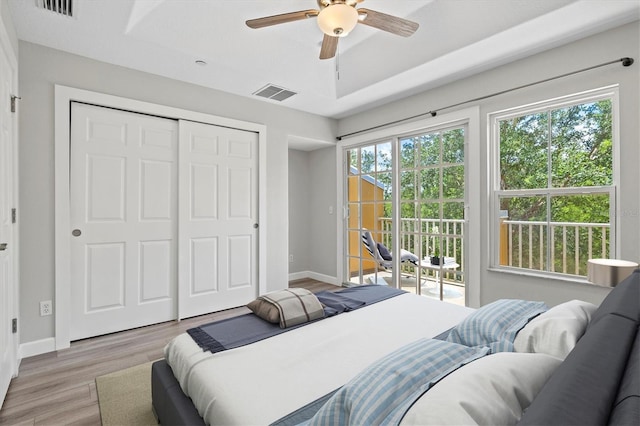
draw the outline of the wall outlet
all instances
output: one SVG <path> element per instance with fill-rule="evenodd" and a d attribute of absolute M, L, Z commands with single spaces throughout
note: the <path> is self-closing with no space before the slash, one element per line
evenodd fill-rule
<path fill-rule="evenodd" d="M 40 304 L 40 316 L 45 316 L 52 315 L 53 311 L 52 303 L 49 299 L 49 301 L 41 301 Z"/>
<path fill-rule="evenodd" d="M 293 254 L 290 254 L 289 258 L 289 262 L 293 262 L 294 261 Z"/>

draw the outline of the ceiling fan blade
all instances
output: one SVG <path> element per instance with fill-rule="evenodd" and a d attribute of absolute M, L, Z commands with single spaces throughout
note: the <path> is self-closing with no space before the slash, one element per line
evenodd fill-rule
<path fill-rule="evenodd" d="M 362 15 L 367 14 L 363 19 L 359 21 L 360 23 L 404 37 L 408 37 L 415 33 L 419 26 L 418 23 L 395 16 L 390 15 L 364 8 L 358 8 L 358 13 Z"/>
<path fill-rule="evenodd" d="M 320 12 L 318 10 L 310 9 L 311 10 L 306 10 L 282 14 L 270 16 L 249 20 L 246 21 L 246 25 L 254 29 L 301 20 L 317 16 Z"/>
<path fill-rule="evenodd" d="M 332 58 L 335 56 L 337 49 L 339 37 L 335 37 L 331 36 L 325 34 L 323 40 L 320 53 L 320 59 L 327 59 Z"/>

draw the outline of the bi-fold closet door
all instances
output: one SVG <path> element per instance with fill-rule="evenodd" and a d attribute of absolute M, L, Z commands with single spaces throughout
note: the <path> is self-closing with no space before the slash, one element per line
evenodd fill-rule
<path fill-rule="evenodd" d="M 70 338 L 74 340 L 180 318 L 184 318 L 244 304 L 256 296 L 257 284 L 257 135 L 252 132 L 181 120 L 169 119 L 74 102 L 71 111 L 70 182 L 71 309 Z"/>

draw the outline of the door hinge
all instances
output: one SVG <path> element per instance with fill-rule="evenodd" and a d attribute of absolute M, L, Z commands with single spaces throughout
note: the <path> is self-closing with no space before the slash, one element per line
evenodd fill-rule
<path fill-rule="evenodd" d="M 14 95 L 11 95 L 10 100 L 10 109 L 12 113 L 15 113 L 16 111 L 16 100 L 20 100 L 22 98 Z"/>
<path fill-rule="evenodd" d="M 12 208 L 11 211 L 11 220 L 12 224 L 15 224 L 17 219 L 16 210 L 16 208 Z"/>
<path fill-rule="evenodd" d="M 17 326 L 18 322 L 17 318 L 13 318 L 12 321 L 12 332 L 13 334 L 17 333 Z"/>

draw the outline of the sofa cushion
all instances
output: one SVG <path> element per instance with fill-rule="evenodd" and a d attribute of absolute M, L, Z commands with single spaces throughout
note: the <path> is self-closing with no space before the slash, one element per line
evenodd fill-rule
<path fill-rule="evenodd" d="M 602 425 L 607 424 L 621 380 L 626 368 L 626 364 L 637 330 L 636 323 L 627 318 L 610 313 L 591 326 L 546 384 L 523 416 L 518 424 L 527 425 Z"/>
<path fill-rule="evenodd" d="M 636 335 L 635 342 L 630 354 L 621 384 L 620 388 L 616 397 L 609 424 L 624 425 L 637 425 L 640 421 L 640 328 Z"/>
<path fill-rule="evenodd" d="M 638 269 L 614 288 L 603 301 L 598 309 L 594 314 L 588 327 L 592 327 L 595 324 L 602 318 L 608 314 L 613 313 L 628 318 L 637 323 L 640 323 L 640 269 Z"/>

